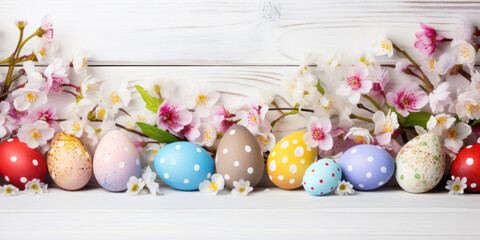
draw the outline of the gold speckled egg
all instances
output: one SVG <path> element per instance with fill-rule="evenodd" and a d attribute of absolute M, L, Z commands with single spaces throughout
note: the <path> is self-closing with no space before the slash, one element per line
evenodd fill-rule
<path fill-rule="evenodd" d="M 290 134 L 278 142 L 272 150 L 268 158 L 267 165 L 268 174 L 271 181 L 277 186 L 284 189 L 294 189 L 302 186 L 302 179 L 306 170 L 315 160 L 317 156 L 317 149 L 307 146 L 303 139 L 305 132 L 301 131 Z"/>
<path fill-rule="evenodd" d="M 80 140 L 74 136 L 61 132 L 54 137 L 48 152 L 47 163 L 49 173 L 54 182 L 60 187 L 67 190 L 76 190 L 81 188 L 87 184 L 92 175 L 92 159 L 90 154 L 86 148 Z"/>

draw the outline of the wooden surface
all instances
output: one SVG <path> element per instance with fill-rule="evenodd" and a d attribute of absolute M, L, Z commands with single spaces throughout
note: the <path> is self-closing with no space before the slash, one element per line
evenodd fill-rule
<path fill-rule="evenodd" d="M 56 39 L 61 43 L 62 50 L 65 56 L 73 55 L 78 47 L 91 53 L 91 64 L 139 65 L 296 65 L 306 52 L 325 52 L 331 50 L 353 53 L 366 50 L 375 39 L 377 31 L 383 28 L 389 37 L 404 47 L 412 48 L 415 32 L 420 30 L 418 22 L 424 22 L 438 29 L 443 35 L 450 36 L 454 28 L 454 18 L 462 14 L 467 14 L 478 24 L 480 20 L 480 1 L 438 1 L 434 0 L 418 1 L 386 0 L 379 1 L 331 0 L 225 0 L 221 1 L 189 0 L 182 1 L 172 0 L 113 0 L 73 0 L 68 2 L 56 0 L 2 0 L 0 6 L 0 28 L 3 33 L 0 37 L 0 56 L 6 56 L 15 45 L 17 33 L 12 21 L 16 19 L 27 18 L 30 23 L 30 31 L 34 31 L 43 15 L 50 14 L 54 22 Z"/>
<path fill-rule="evenodd" d="M 475 23 L 480 24 L 480 1 L 413 1 L 391 0 L 376 1 L 334 0 L 280 0 L 276 1 L 236 0 L 213 1 L 199 0 L 139 0 L 135 1 L 79 0 L 66 1 L 54 0 L 0 0 L 0 58 L 8 56 L 16 44 L 17 32 L 13 22 L 16 18 L 29 20 L 28 31 L 33 32 L 44 15 L 50 14 L 54 22 L 56 40 L 61 47 L 60 55 L 70 60 L 78 49 L 89 53 L 90 73 L 113 84 L 120 78 L 130 80 L 130 86 L 154 79 L 167 76 L 185 84 L 189 81 L 206 81 L 223 94 L 228 104 L 242 103 L 254 94 L 252 89 L 270 89 L 281 95 L 279 86 L 283 75 L 293 70 L 307 52 L 316 52 L 326 55 L 332 50 L 352 54 L 368 51 L 378 32 L 383 29 L 391 39 L 413 54 L 414 33 L 420 30 L 418 22 L 423 22 L 436 28 L 449 38 L 454 30 L 455 17 L 466 13 Z M 216 197 L 204 196 L 197 192 L 180 192 L 163 187 L 164 195 L 156 197 L 146 196 L 130 197 L 123 193 L 115 194 L 96 188 L 73 192 L 51 189 L 51 193 L 40 196 L 23 196 L 0 199 L 0 239 L 176 239 L 180 238 L 199 239 L 261 239 L 398 239 L 402 238 L 453 239 L 479 239 L 480 196 L 476 195 L 450 196 L 444 190 L 426 194 L 409 194 L 397 188 L 368 192 L 361 192 L 354 196 L 344 197 L 333 196 L 313 197 L 302 191 L 285 191 L 273 188 L 266 192 L 262 188 L 245 198 L 235 198 L 227 194 Z M 304 122 L 288 119 L 276 131 L 277 137 L 305 126 Z M 141 107 L 138 95 L 134 95 L 131 108 Z M 378 59 L 383 63 L 395 63 L 395 59 Z M 1 67 L 0 72 L 6 72 L 6 67 Z M 25 49 L 33 49 L 33 43 Z"/>
<path fill-rule="evenodd" d="M 372 239 L 428 238 L 433 239 L 478 239 L 480 235 L 477 227 L 480 223 L 480 195 L 450 196 L 444 192 L 434 192 L 426 194 L 412 194 L 396 189 L 385 189 L 369 192 L 360 192 L 352 196 L 343 196 L 329 195 L 322 197 L 314 197 L 302 190 L 258 189 L 246 197 L 235 197 L 226 191 L 216 196 L 209 196 L 196 192 L 183 192 L 161 187 L 164 195 L 160 196 L 141 195 L 137 196 L 129 196 L 124 193 L 112 193 L 102 189 L 96 188 L 73 192 L 56 189 L 45 195 L 35 196 L 26 195 L 1 199 L 0 214 L 2 218 L 0 226 L 0 239 L 63 239 L 97 239 L 244 239 L 253 237 L 257 239 Z"/>

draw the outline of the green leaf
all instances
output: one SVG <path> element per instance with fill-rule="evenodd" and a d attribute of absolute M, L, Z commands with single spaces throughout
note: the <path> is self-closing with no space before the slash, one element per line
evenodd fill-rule
<path fill-rule="evenodd" d="M 323 96 L 325 94 L 325 90 L 323 88 L 320 83 L 320 81 L 318 81 L 316 87 L 318 92 L 320 92 Z"/>
<path fill-rule="evenodd" d="M 480 119 L 476 119 L 476 120 L 471 121 L 469 125 L 473 127 L 474 126 L 479 123 L 480 123 Z M 458 120 L 457 121 L 458 123 Z"/>
<path fill-rule="evenodd" d="M 162 130 L 158 128 L 142 122 L 136 122 L 136 123 L 140 128 L 143 133 L 149 137 L 161 143 L 170 143 L 179 141 L 179 139 L 174 135 L 166 131 Z"/>
<path fill-rule="evenodd" d="M 144 88 L 138 85 L 135 85 L 135 86 L 137 90 L 140 94 L 142 98 L 146 104 L 146 108 L 151 111 L 155 113 L 157 113 L 159 108 L 162 103 L 162 100 L 159 98 L 153 97 L 149 95 L 147 91 L 144 90 Z"/>
<path fill-rule="evenodd" d="M 415 113 L 410 113 L 407 117 L 403 118 L 402 124 L 400 120 L 401 115 L 399 115 L 399 121 L 403 126 L 407 127 L 420 126 L 424 128 L 426 128 L 427 123 L 430 118 L 431 114 L 426 112 L 413 112 Z"/>

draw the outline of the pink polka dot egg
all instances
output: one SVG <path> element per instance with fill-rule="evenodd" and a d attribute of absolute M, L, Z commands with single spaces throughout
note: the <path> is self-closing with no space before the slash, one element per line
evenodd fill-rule
<path fill-rule="evenodd" d="M 311 194 L 317 196 L 325 195 L 333 191 L 337 188 L 338 184 L 342 177 L 342 171 L 340 167 L 335 160 L 329 159 L 320 159 L 315 162 L 308 167 L 303 178 L 303 182 L 302 183 L 305 190 Z"/>

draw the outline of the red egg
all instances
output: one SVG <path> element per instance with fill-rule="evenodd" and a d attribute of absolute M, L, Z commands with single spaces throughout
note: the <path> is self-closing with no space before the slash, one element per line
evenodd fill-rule
<path fill-rule="evenodd" d="M 470 192 L 480 192 L 480 144 L 476 143 L 476 144 L 468 146 L 460 151 L 453 162 L 451 168 L 451 175 L 453 176 L 462 178 L 465 177 L 467 178 L 467 183 L 466 181 L 467 186 L 466 190 Z"/>
<path fill-rule="evenodd" d="M 34 179 L 38 179 L 43 182 L 47 173 L 47 165 L 44 157 L 38 149 L 31 149 L 24 143 L 15 138 L 12 138 L 5 141 L 0 144 L 0 175 L 9 183 L 20 189 L 24 189 L 27 182 Z"/>

